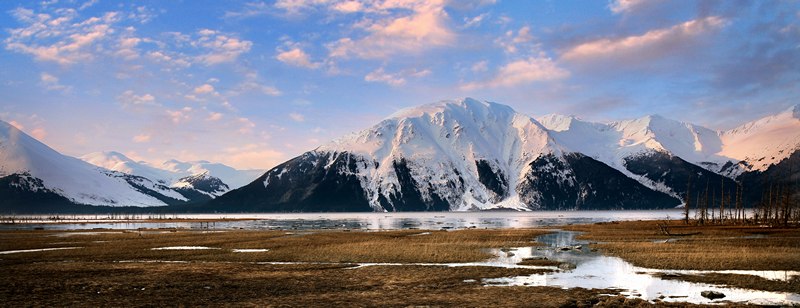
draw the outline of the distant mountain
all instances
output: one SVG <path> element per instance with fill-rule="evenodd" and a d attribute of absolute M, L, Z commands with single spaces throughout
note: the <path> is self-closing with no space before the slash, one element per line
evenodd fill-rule
<path fill-rule="evenodd" d="M 677 206 L 679 201 L 663 193 L 651 190 L 598 160 L 558 144 L 547 129 L 531 117 L 517 113 L 508 106 L 471 99 L 447 101 L 401 110 L 369 129 L 343 137 L 273 168 L 251 184 L 232 191 L 210 202 L 208 207 L 215 210 L 280 211 L 433 211 L 506 209 L 523 210 L 554 209 L 618 209 L 667 208 Z"/>
<path fill-rule="evenodd" d="M 206 161 L 183 162 L 171 159 L 158 166 L 134 161 L 117 152 L 92 153 L 81 158 L 98 166 L 58 153 L 3 121 L 0 125 L 0 211 L 59 211 L 64 208 L 101 206 L 128 206 L 139 207 L 182 205 L 165 209 L 177 211 L 268 212 L 529 210 L 623 209 L 669 208 L 679 206 L 688 192 L 695 198 L 706 191 L 712 199 L 723 194 L 731 197 L 741 185 L 746 206 L 754 206 L 766 196 L 793 192 L 800 199 L 800 189 L 791 190 L 800 183 L 800 105 L 724 132 L 655 115 L 609 123 L 595 123 L 572 116 L 550 115 L 535 119 L 516 112 L 508 106 L 468 99 L 445 101 L 401 110 L 366 130 L 349 134 L 267 170 L 240 170 Z"/>
<path fill-rule="evenodd" d="M 206 174 L 206 176 L 214 177 L 219 179 L 224 183 L 231 188 L 238 188 L 251 182 L 262 174 L 267 170 L 257 169 L 247 169 L 241 170 L 219 163 L 213 163 L 205 160 L 185 162 L 172 159 L 162 163 L 158 168 L 181 175 L 180 177 L 185 177 L 195 175 Z"/>
<path fill-rule="evenodd" d="M 180 193 L 163 184 L 143 177 L 130 175 L 95 166 L 73 157 L 63 155 L 7 123 L 0 120 L 0 200 L 0 212 L 35 212 L 57 210 L 57 205 L 126 206 L 148 207 L 187 203 L 193 201 Z"/>
<path fill-rule="evenodd" d="M 111 170 L 131 175 L 140 176 L 185 192 L 188 189 L 194 189 L 206 193 L 207 197 L 213 198 L 231 189 L 240 187 L 252 181 L 266 171 L 264 170 L 238 170 L 222 164 L 205 161 L 182 162 L 177 160 L 169 160 L 157 167 L 144 162 L 137 162 L 120 153 L 111 151 L 109 152 L 97 152 L 84 155 L 81 159 L 92 164 Z M 199 187 L 194 187 L 195 183 Z"/>

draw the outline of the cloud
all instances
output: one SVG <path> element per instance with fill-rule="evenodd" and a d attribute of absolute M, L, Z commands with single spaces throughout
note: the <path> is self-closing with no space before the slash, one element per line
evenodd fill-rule
<path fill-rule="evenodd" d="M 482 22 L 489 14 L 490 13 L 483 13 L 471 18 L 464 17 L 464 23 L 463 27 L 466 28 L 479 27 Z"/>
<path fill-rule="evenodd" d="M 287 159 L 285 154 L 263 144 L 250 143 L 244 145 L 225 148 L 222 155 L 216 155 L 213 159 L 222 163 L 239 168 L 253 169 L 256 168 L 271 168 L 278 164 L 283 162 Z"/>
<path fill-rule="evenodd" d="M 48 62 L 53 62 L 63 65 L 69 65 L 93 59 L 102 49 L 96 47 L 114 33 L 113 25 L 120 20 L 117 12 L 109 12 L 100 17 L 93 17 L 77 22 L 72 22 L 77 16 L 77 11 L 73 9 L 56 10 L 55 17 L 48 14 L 36 14 L 33 10 L 18 8 L 12 11 L 12 15 L 25 27 L 8 29 L 10 35 L 4 41 L 6 49 L 33 56 L 37 61 Z"/>
<path fill-rule="evenodd" d="M 41 85 L 45 87 L 48 90 L 53 91 L 57 91 L 70 92 L 72 88 L 71 87 L 60 84 L 59 78 L 55 76 L 45 72 L 40 74 L 40 79 Z"/>
<path fill-rule="evenodd" d="M 213 122 L 218 121 L 223 118 L 223 114 L 218 112 L 211 112 L 208 117 L 207 120 Z"/>
<path fill-rule="evenodd" d="M 34 129 L 29 134 L 38 140 L 44 140 L 45 137 L 46 139 L 47 133 L 46 129 L 39 127 Z"/>
<path fill-rule="evenodd" d="M 369 59 L 382 59 L 397 55 L 418 54 L 431 48 L 445 46 L 454 43 L 456 35 L 447 25 L 449 19 L 444 7 L 444 1 L 386 1 L 365 10 L 376 13 L 376 19 L 365 19 L 356 26 L 365 31 L 366 35 L 358 38 L 345 37 L 328 44 L 329 56 L 335 58 L 342 58 L 353 57 Z"/>
<path fill-rule="evenodd" d="M 526 26 L 522 26 L 516 33 L 512 30 L 507 31 L 503 36 L 494 41 L 503 48 L 506 53 L 516 53 L 521 45 L 532 42 L 533 38 L 530 27 Z"/>
<path fill-rule="evenodd" d="M 473 82 L 462 85 L 461 88 L 465 90 L 471 90 L 481 88 L 486 88 L 509 87 L 541 81 L 549 81 L 563 79 L 569 77 L 569 72 L 557 66 L 553 60 L 543 55 L 536 57 L 531 57 L 511 62 L 500 68 L 494 78 L 484 82 Z"/>
<path fill-rule="evenodd" d="M 485 60 L 474 63 L 471 67 L 470 70 L 474 72 L 483 72 L 488 71 L 488 61 Z"/>
<path fill-rule="evenodd" d="M 235 61 L 241 55 L 248 52 L 252 46 L 252 41 L 242 40 L 214 30 L 205 29 L 198 31 L 199 37 L 194 44 L 204 49 L 205 53 L 197 57 L 197 61 L 206 65 L 213 65 Z"/>
<path fill-rule="evenodd" d="M 305 120 L 305 116 L 299 113 L 294 112 L 289 114 L 290 119 L 291 119 L 296 122 L 304 122 Z"/>
<path fill-rule="evenodd" d="M 610 2 L 608 7 L 613 13 L 618 14 L 622 14 L 631 13 L 641 9 L 645 7 L 650 6 L 656 4 L 662 0 L 615 0 Z"/>
<path fill-rule="evenodd" d="M 132 138 L 132 141 L 136 143 L 145 143 L 150 141 L 152 136 L 148 134 L 139 134 L 141 135 L 137 135 Z"/>
<path fill-rule="evenodd" d="M 235 87 L 229 94 L 234 95 L 239 95 L 245 92 L 250 92 L 254 91 L 259 92 L 266 95 L 273 96 L 279 96 L 283 93 L 276 87 L 263 84 L 257 72 L 252 71 L 245 74 L 245 80 Z"/>
<path fill-rule="evenodd" d="M 284 63 L 294 66 L 302 67 L 312 69 L 318 68 L 320 65 L 320 63 L 316 63 L 311 61 L 309 55 L 302 50 L 298 47 L 294 47 L 288 50 L 280 51 L 276 58 L 278 60 Z"/>
<path fill-rule="evenodd" d="M 715 16 L 711 16 L 685 22 L 668 28 L 652 30 L 640 35 L 617 38 L 611 38 L 596 40 L 580 44 L 568 49 L 560 57 L 569 61 L 599 61 L 611 58 L 618 59 L 624 62 L 645 61 L 662 57 L 668 54 L 674 54 L 676 49 L 689 48 L 692 44 L 697 43 L 697 39 L 704 34 L 710 33 L 723 27 L 726 23 L 725 19 Z"/>
<path fill-rule="evenodd" d="M 215 89 L 212 85 L 208 84 L 204 84 L 202 85 L 197 87 L 192 91 L 196 94 L 205 94 L 212 93 L 216 90 Z"/>
<path fill-rule="evenodd" d="M 256 126 L 254 122 L 253 123 L 250 119 L 243 117 L 241 117 L 237 119 L 236 120 L 240 127 L 237 131 L 241 134 L 250 134 Z"/>
<path fill-rule="evenodd" d="M 354 13 L 362 11 L 364 7 L 361 2 L 355 1 L 349 0 L 351 1 L 345 1 L 337 3 L 333 5 L 333 9 L 340 12 L 345 13 Z"/>
<path fill-rule="evenodd" d="M 237 11 L 226 11 L 223 18 L 232 18 L 241 19 L 264 15 L 270 12 L 270 8 L 269 5 L 262 1 L 258 1 L 252 2 L 245 3 L 244 7 Z"/>
<path fill-rule="evenodd" d="M 391 86 L 400 86 L 404 85 L 409 77 L 418 78 L 423 77 L 428 75 L 432 72 L 428 69 L 418 70 L 414 69 L 401 71 L 396 73 L 391 73 L 385 72 L 383 66 L 371 72 L 364 77 L 364 80 L 368 82 L 379 82 L 387 84 Z"/>
<path fill-rule="evenodd" d="M 180 124 L 189 121 L 191 118 L 189 113 L 193 111 L 191 107 L 185 107 L 178 110 L 164 110 L 167 116 L 173 124 Z"/>
<path fill-rule="evenodd" d="M 154 96 L 148 93 L 140 95 L 135 94 L 132 90 L 127 90 L 117 97 L 117 100 L 125 106 L 155 105 L 158 105 Z"/>

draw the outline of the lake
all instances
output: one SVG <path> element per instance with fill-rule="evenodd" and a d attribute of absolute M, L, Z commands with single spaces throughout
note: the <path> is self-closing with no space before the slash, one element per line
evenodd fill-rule
<path fill-rule="evenodd" d="M 554 211 L 508 212 L 493 211 L 481 212 L 397 212 L 375 213 L 258 213 L 236 214 L 194 214 L 154 215 L 140 214 L 123 219 L 104 215 L 62 215 L 55 219 L 49 215 L 23 216 L 15 217 L 15 223 L 9 223 L 9 217 L 4 218 L 0 226 L 1 230 L 30 229 L 64 230 L 107 229 L 135 229 L 144 228 L 153 229 L 166 228 L 271 230 L 355 229 L 363 230 L 430 229 L 434 230 L 447 229 L 479 228 L 483 229 L 524 228 L 630 220 L 656 220 L 679 219 L 683 216 L 682 210 L 638 211 Z M 159 218 L 154 222 L 149 218 Z M 168 220 L 181 220 L 172 223 Z"/>

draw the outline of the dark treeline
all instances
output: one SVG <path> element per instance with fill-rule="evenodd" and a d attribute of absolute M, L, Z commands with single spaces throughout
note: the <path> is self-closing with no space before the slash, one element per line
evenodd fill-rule
<path fill-rule="evenodd" d="M 742 174 L 733 185 L 722 181 L 715 183 L 708 181 L 704 183 L 697 183 L 693 177 L 689 176 L 687 180 L 687 186 L 691 188 L 684 195 L 684 222 L 689 223 L 692 218 L 694 223 L 701 224 L 738 224 L 797 225 L 800 221 L 800 165 L 800 155 L 796 151 L 792 156 L 778 164 L 771 166 L 763 172 L 750 172 Z M 694 218 L 689 215 L 693 209 L 695 213 Z"/>

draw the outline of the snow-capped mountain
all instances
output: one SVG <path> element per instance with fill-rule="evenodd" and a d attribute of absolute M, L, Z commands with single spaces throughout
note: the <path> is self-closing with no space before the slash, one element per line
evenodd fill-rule
<path fill-rule="evenodd" d="M 238 170 L 223 164 L 204 161 L 183 162 L 176 160 L 168 160 L 159 166 L 155 166 L 143 161 L 137 162 L 118 152 L 109 151 L 91 153 L 80 157 L 83 161 L 111 170 L 133 175 L 144 177 L 171 187 L 184 189 L 193 188 L 207 193 L 212 197 L 217 196 L 231 189 L 240 187 L 252 181 L 266 170 Z M 192 187 L 196 183 L 203 188 Z M 207 185 L 214 185 L 213 189 Z M 213 182 L 218 184 L 208 184 Z"/>
<path fill-rule="evenodd" d="M 722 148 L 718 154 L 730 158 L 737 166 L 721 171 L 726 174 L 737 176 L 745 171 L 764 171 L 772 165 L 777 164 L 787 158 L 800 149 L 800 105 L 796 105 L 780 113 L 756 120 L 727 131 L 721 132 Z"/>
<path fill-rule="evenodd" d="M 118 152 L 112 151 L 106 152 L 96 152 L 84 155 L 79 158 L 89 163 L 109 170 L 116 171 L 128 174 L 140 176 L 156 181 L 169 186 L 174 180 L 174 179 L 185 175 L 175 173 L 165 170 L 153 167 L 143 162 L 137 162 Z"/>
<path fill-rule="evenodd" d="M 549 115 L 537 119 L 546 127 L 550 129 L 555 140 L 560 144 L 572 151 L 585 154 L 603 162 L 645 185 L 653 189 L 667 193 L 679 199 L 685 194 L 690 175 L 696 184 L 709 182 L 716 183 L 725 182 L 734 188 L 732 179 L 725 179 L 715 173 L 730 159 L 718 154 L 721 150 L 722 143 L 718 132 L 701 126 L 672 120 L 656 115 L 650 115 L 638 119 L 606 123 L 595 123 L 581 120 L 573 116 Z"/>
<path fill-rule="evenodd" d="M 264 173 L 267 170 L 257 169 L 247 169 L 241 170 L 219 163 L 214 163 L 204 160 L 184 162 L 173 159 L 166 161 L 159 166 L 159 168 L 185 177 L 195 175 L 205 174 L 209 176 L 218 178 L 228 186 L 233 189 L 246 185 Z"/>
<path fill-rule="evenodd" d="M 186 197 L 166 186 L 143 177 L 129 175 L 95 166 L 76 158 L 61 154 L 6 122 L 0 121 L 0 176 L 3 186 L 0 193 L 4 196 L 18 196 L 11 199 L 13 203 L 8 199 L 3 201 L 3 209 L 19 206 L 25 206 L 33 200 L 61 200 L 57 202 L 67 200 L 73 204 L 112 206 L 163 206 L 169 203 L 179 203 L 189 201 Z"/>
<path fill-rule="evenodd" d="M 508 106 L 471 99 L 447 101 L 401 110 L 369 129 L 343 137 L 273 168 L 253 183 L 224 195 L 210 203 L 214 209 L 246 205 L 249 210 L 284 211 L 296 210 L 307 211 L 321 210 L 332 211 L 358 210 L 387 211 L 516 209 L 521 210 L 544 209 L 661 208 L 678 205 L 677 200 L 643 186 L 620 172 L 592 158 L 559 145 L 547 129 L 531 117 L 517 113 Z"/>

